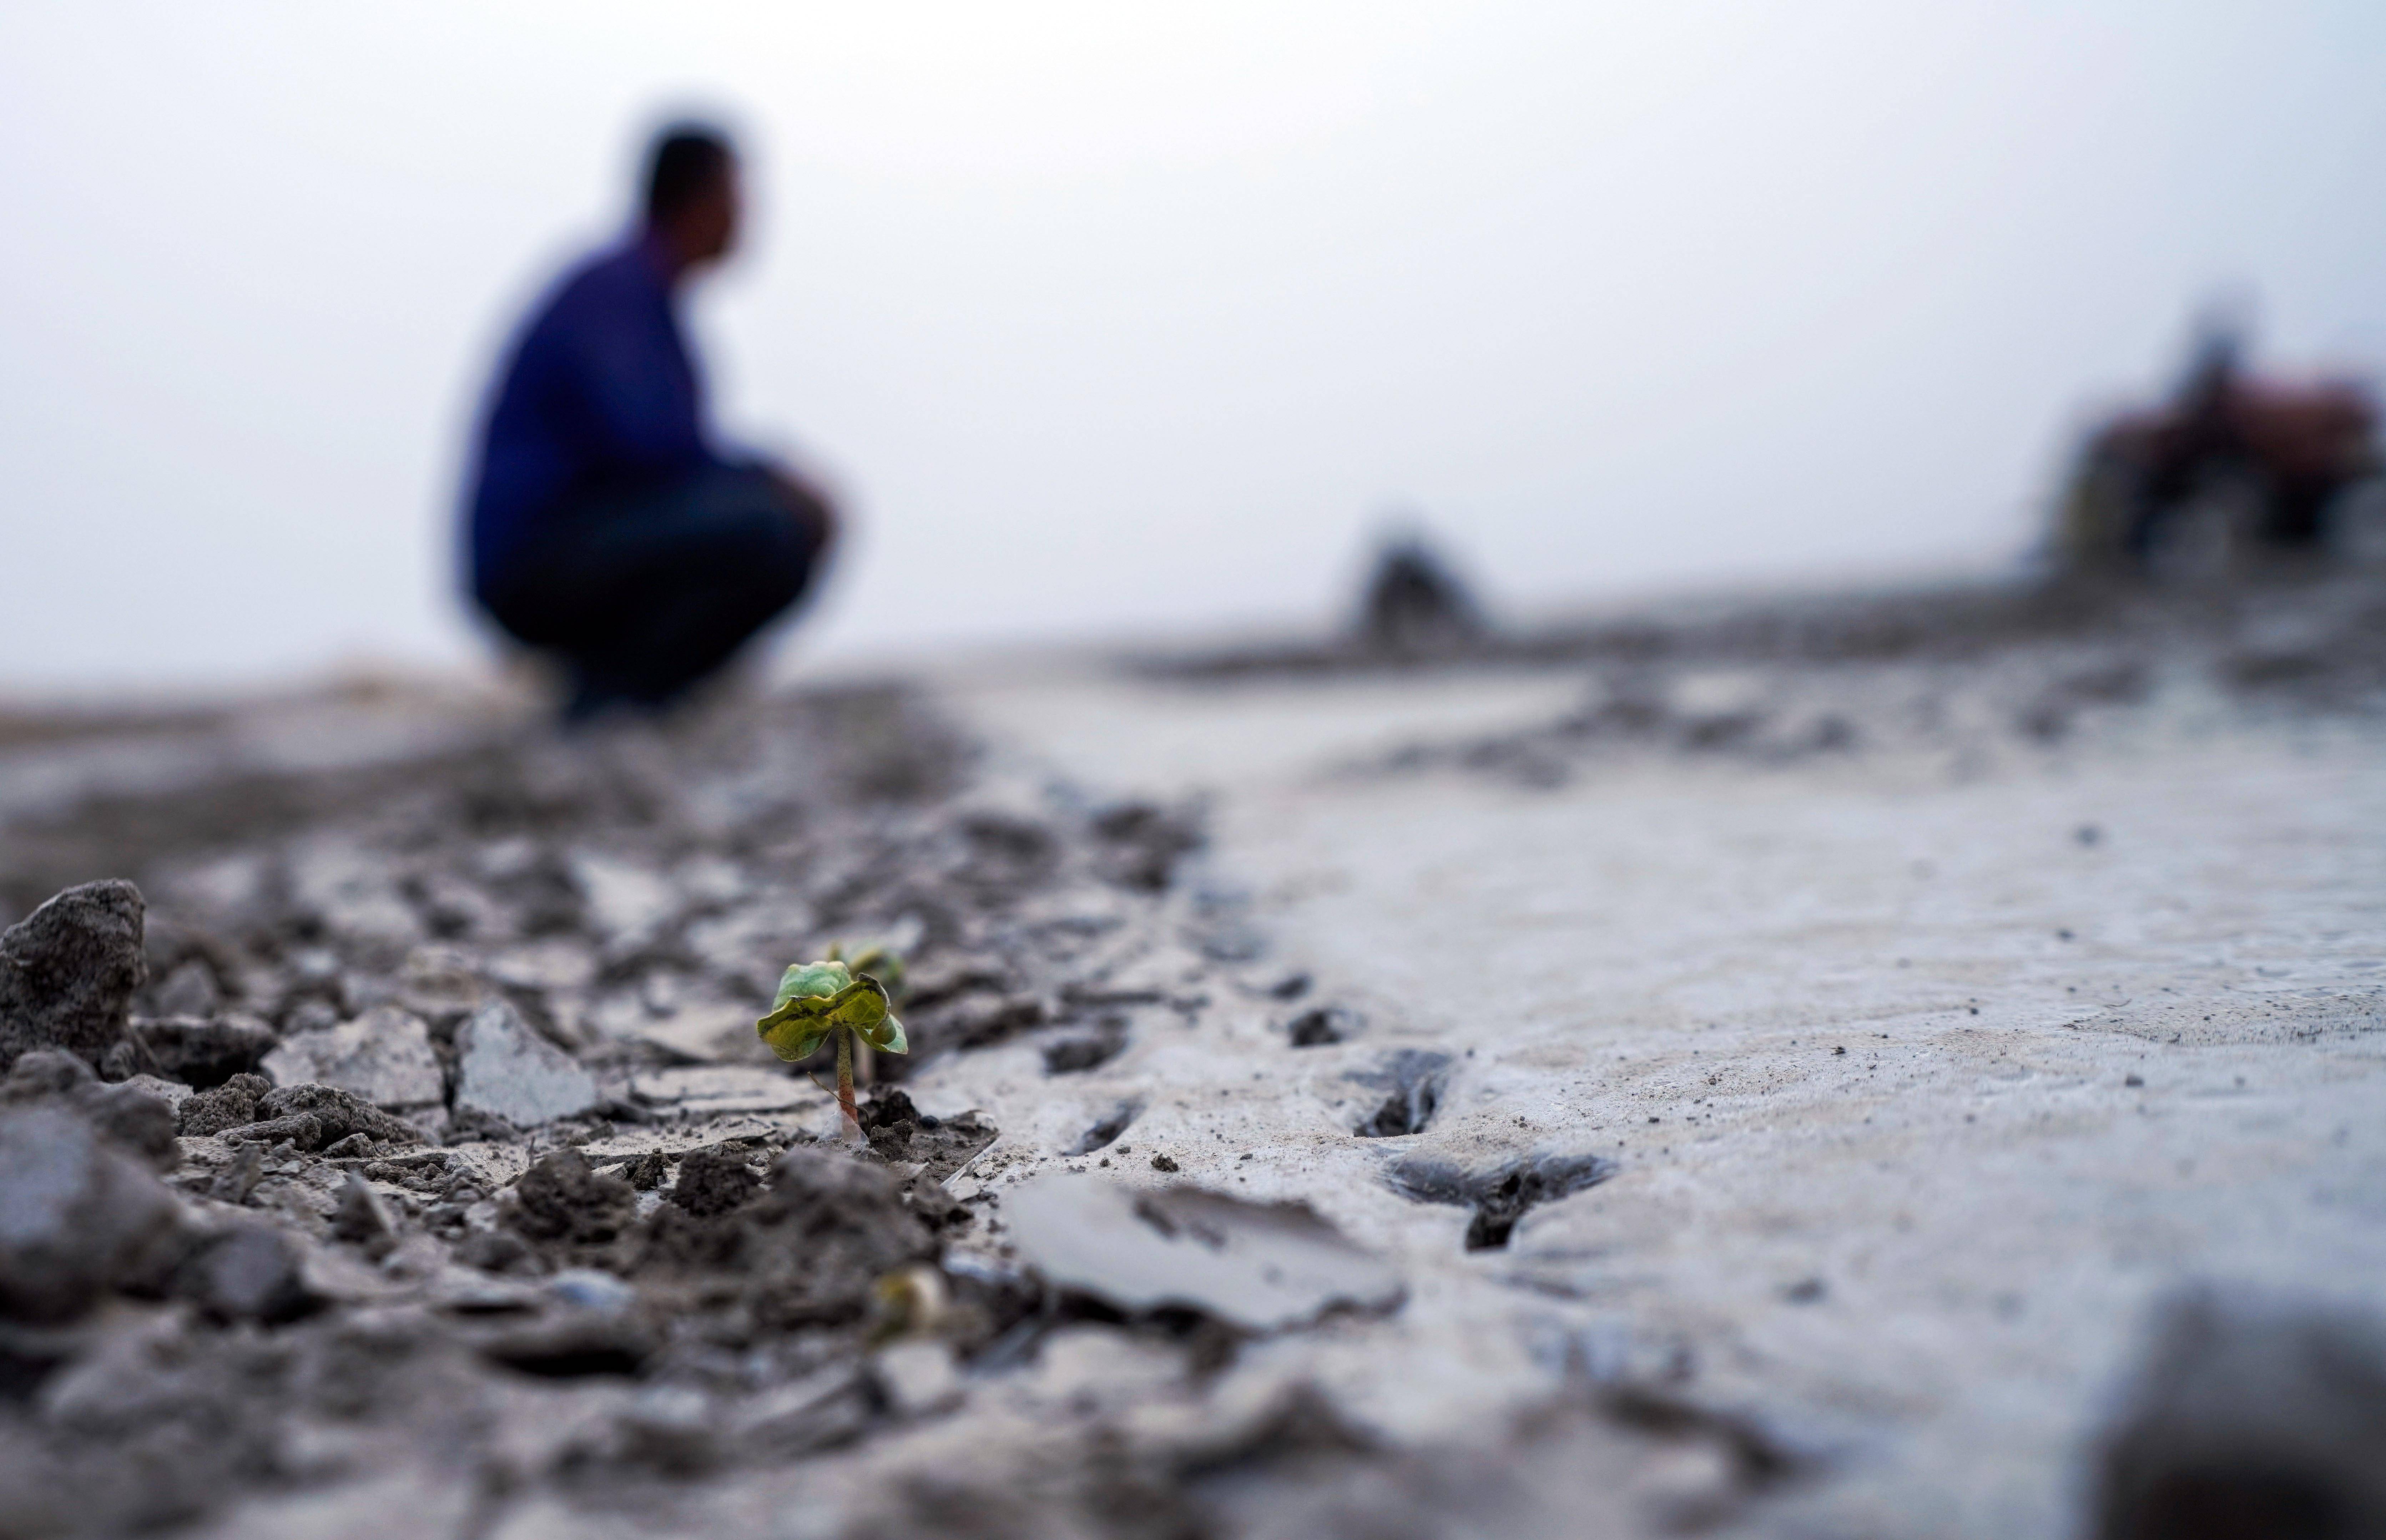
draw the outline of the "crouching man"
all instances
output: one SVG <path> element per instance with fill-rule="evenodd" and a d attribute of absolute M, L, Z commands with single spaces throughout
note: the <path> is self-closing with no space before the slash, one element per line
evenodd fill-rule
<path fill-rule="evenodd" d="M 584 260 L 550 290 L 513 340 L 482 420 L 468 508 L 470 579 L 474 598 L 509 634 L 562 665 L 570 682 L 565 720 L 578 722 L 612 711 L 657 712 L 680 699 L 806 593 L 836 530 L 826 498 L 786 469 L 721 452 L 707 428 L 703 384 L 674 307 L 684 286 L 735 248 L 742 210 L 737 161 L 726 138 L 707 127 L 681 126 L 660 135 L 647 157 L 643 219 L 624 241 Z"/>

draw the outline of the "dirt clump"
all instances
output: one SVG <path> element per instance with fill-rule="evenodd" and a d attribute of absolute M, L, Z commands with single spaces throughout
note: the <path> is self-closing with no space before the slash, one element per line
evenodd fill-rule
<path fill-rule="evenodd" d="M 290 1239 L 277 1228 L 261 1222 L 235 1225 L 198 1245 L 178 1266 L 172 1290 L 220 1322 L 251 1321 L 270 1325 L 295 1319 L 318 1304 L 304 1283 L 302 1258 Z"/>
<path fill-rule="evenodd" d="M 243 1073 L 234 1075 L 212 1089 L 200 1091 L 184 1101 L 179 1112 L 179 1133 L 187 1137 L 208 1136 L 257 1121 L 258 1115 L 257 1109 L 259 1099 L 274 1088 L 261 1074 Z"/>
<path fill-rule="evenodd" d="M 256 1121 L 225 1131 L 241 1141 L 273 1145 L 288 1139 L 303 1151 L 319 1151 L 360 1134 L 370 1141 L 404 1145 L 422 1142 L 421 1133 L 408 1123 L 338 1088 L 311 1083 L 275 1088 L 260 1096 L 255 1106 Z"/>
<path fill-rule="evenodd" d="M 0 1111 L 0 1316 L 39 1321 L 80 1315 L 116 1290 L 157 1293 L 185 1250 L 185 1227 L 174 1198 L 149 1171 L 106 1138 L 88 1120 L 60 1105 L 38 1105 Z"/>
<path fill-rule="evenodd" d="M 733 1292 L 757 1328 L 773 1332 L 856 1321 L 866 1313 L 873 1285 L 881 1276 L 908 1264 L 936 1260 L 940 1248 L 933 1229 L 905 1203 L 901 1184 L 885 1169 L 840 1155 L 797 1146 L 774 1165 L 769 1186 L 733 1208 L 697 1215 L 674 1202 L 656 1208 L 639 1238 L 635 1276 L 658 1276 L 709 1290 Z M 712 1179 L 705 1179 L 703 1191 L 716 1193 Z"/>
<path fill-rule="evenodd" d="M 873 1152 L 890 1162 L 921 1164 L 924 1178 L 938 1183 L 966 1163 L 995 1138 L 997 1130 L 973 1109 L 944 1120 L 920 1112 L 909 1096 L 898 1088 L 886 1088 L 860 1107 L 860 1122 Z"/>
<path fill-rule="evenodd" d="M 599 1265 L 615 1260 L 615 1247 L 628 1231 L 635 1216 L 635 1191 L 618 1176 L 596 1172 L 579 1151 L 566 1148 L 541 1158 L 515 1183 L 503 1214 L 503 1223 L 544 1256 L 562 1265 Z"/>
<path fill-rule="evenodd" d="M 41 1048 L 64 1049 L 96 1066 L 109 1050 L 123 1041 L 130 998 L 147 978 L 142 931 L 145 907 L 140 889 L 128 881 L 86 882 L 58 894 L 0 936 L 0 1070 L 11 1066 L 23 1053 Z"/>
<path fill-rule="evenodd" d="M 762 1190 L 762 1180 L 743 1157 L 722 1150 L 697 1150 L 684 1158 L 669 1198 L 684 1211 L 699 1219 L 711 1219 L 742 1206 Z"/>
<path fill-rule="evenodd" d="M 53 1101 L 74 1110 L 108 1139 L 157 1169 L 170 1170 L 178 1162 L 176 1114 L 167 1102 L 132 1084 L 102 1084 L 85 1061 L 62 1050 L 44 1049 L 23 1054 L 0 1085 L 0 1106 Z"/>

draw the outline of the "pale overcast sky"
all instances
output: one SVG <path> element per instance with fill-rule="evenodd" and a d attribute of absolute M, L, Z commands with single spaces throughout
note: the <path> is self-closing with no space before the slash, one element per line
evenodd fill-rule
<path fill-rule="evenodd" d="M 0 11 L 0 693 L 276 681 L 364 658 L 445 666 L 484 656 L 454 591 L 451 552 L 458 466 L 496 345 L 556 266 L 621 226 L 644 131 L 676 106 L 717 109 L 747 136 L 760 215 L 747 258 L 694 307 L 724 427 L 753 443 L 797 446 L 847 487 L 860 532 L 789 656 L 835 658 L 938 645 L 1330 620 L 1384 511 L 1413 507 L 1507 607 L 1744 582 L 1988 568 L 2019 558 L 2063 445 L 2088 407 L 2164 382 L 2193 307 L 2216 292 L 2255 295 L 2267 362 L 2386 366 L 2386 222 L 2376 168 L 2386 131 L 2386 7 L 2372 4 L 1690 3 L 617 5 L 129 5 L 19 0 Z"/>

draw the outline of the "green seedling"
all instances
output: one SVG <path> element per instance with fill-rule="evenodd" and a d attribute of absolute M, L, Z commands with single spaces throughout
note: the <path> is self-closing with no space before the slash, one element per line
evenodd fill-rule
<path fill-rule="evenodd" d="M 833 946 L 829 959 L 789 966 L 783 977 L 771 1012 L 758 1020 L 758 1034 L 782 1060 L 797 1061 L 808 1058 L 832 1037 L 835 1040 L 837 1074 L 836 1096 L 848 1136 L 857 1142 L 862 1137 L 854 1094 L 853 1044 L 856 1037 L 883 1052 L 908 1053 L 908 1039 L 893 1013 L 889 992 L 877 977 L 838 958 Z M 881 949 L 872 948 L 856 959 L 856 963 L 893 960 Z M 899 962 L 891 970 L 899 976 Z"/>
<path fill-rule="evenodd" d="M 828 959 L 844 961 L 857 976 L 866 974 L 876 978 L 885 985 L 892 1005 L 901 1006 L 906 995 L 906 967 L 900 956 L 883 943 L 868 943 L 849 957 L 846 955 L 843 943 L 832 942 L 827 952 Z"/>

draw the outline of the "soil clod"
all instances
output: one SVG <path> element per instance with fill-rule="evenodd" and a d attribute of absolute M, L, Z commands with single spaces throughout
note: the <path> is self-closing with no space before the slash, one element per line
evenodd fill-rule
<path fill-rule="evenodd" d="M 11 1067 L 21 1054 L 40 1048 L 63 1049 L 96 1067 L 107 1051 L 124 1040 L 130 999 L 147 978 L 143 933 L 145 906 L 141 891 L 129 881 L 87 882 L 59 893 L 0 935 L 0 1070 Z"/>
<path fill-rule="evenodd" d="M 88 1120 L 53 1103 L 0 1110 L 0 1315 L 44 1321 L 80 1315 L 118 1289 L 144 1292 L 160 1287 L 181 1259 L 188 1239 L 173 1196 L 147 1171 L 105 1138 Z"/>

